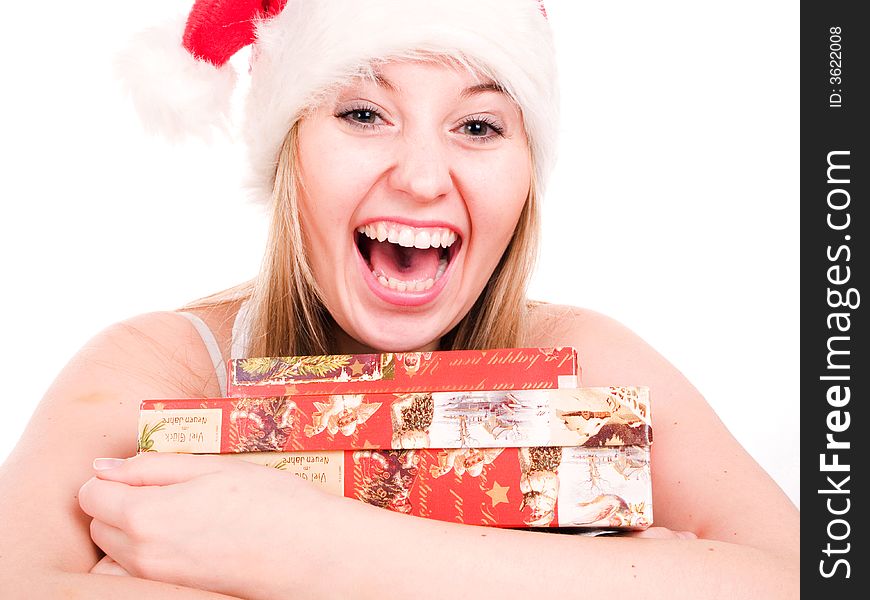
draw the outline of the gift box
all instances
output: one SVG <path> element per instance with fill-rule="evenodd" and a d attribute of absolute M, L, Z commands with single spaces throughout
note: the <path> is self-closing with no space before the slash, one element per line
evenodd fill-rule
<path fill-rule="evenodd" d="M 285 396 L 273 398 L 235 398 L 148 400 L 141 404 L 139 418 L 140 450 L 195 453 L 285 452 L 311 450 L 500 448 L 542 446 L 649 446 L 651 439 L 647 388 L 623 387 L 588 387 L 569 389 L 355 394 L 320 396 Z"/>
<path fill-rule="evenodd" d="M 140 408 L 139 450 L 218 454 L 226 453 L 291 473 L 335 493 L 399 512 L 447 521 L 506 527 L 574 527 L 594 529 L 644 529 L 652 523 L 649 446 L 652 440 L 647 387 L 579 388 L 567 389 L 466 390 L 459 392 L 414 392 L 284 396 L 268 398 L 224 398 L 193 400 L 146 400 Z"/>
<path fill-rule="evenodd" d="M 249 358 L 228 360 L 228 396 L 247 398 L 310 395 L 431 392 L 442 391 L 577 388 L 577 352 L 571 347 L 551 348 L 522 348 L 345 355 Z"/>
<path fill-rule="evenodd" d="M 649 460 L 649 446 L 578 447 L 489 448 L 327 451 L 245 453 L 232 456 L 281 470 L 323 487 L 327 491 L 401 513 L 452 522 L 513 528 L 544 527 L 566 527 L 615 530 L 643 530 L 652 523 Z"/>

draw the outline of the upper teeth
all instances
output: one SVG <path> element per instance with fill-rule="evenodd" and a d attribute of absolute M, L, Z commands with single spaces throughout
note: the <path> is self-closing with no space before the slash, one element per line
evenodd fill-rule
<path fill-rule="evenodd" d="M 358 227 L 357 231 L 365 235 L 370 239 L 382 242 L 386 240 L 404 247 L 414 247 L 420 249 L 444 247 L 449 247 L 457 240 L 457 234 L 448 228 L 434 227 L 418 228 L 392 222 L 380 221 Z"/>

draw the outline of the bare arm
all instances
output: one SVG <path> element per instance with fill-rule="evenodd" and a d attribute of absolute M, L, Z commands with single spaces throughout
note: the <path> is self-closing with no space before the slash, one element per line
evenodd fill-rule
<path fill-rule="evenodd" d="M 343 541 L 334 577 L 326 578 L 332 589 L 320 590 L 323 597 L 381 598 L 385 597 L 445 598 L 449 597 L 529 599 L 551 597 L 674 598 L 790 600 L 799 596 L 797 562 L 788 555 L 720 541 L 585 537 L 495 529 L 431 521 L 396 514 L 363 505 L 336 514 L 350 533 Z"/>
<path fill-rule="evenodd" d="M 89 519 L 80 509 L 76 495 L 80 486 L 93 475 L 91 464 L 95 457 L 127 457 L 136 453 L 136 417 L 140 400 L 155 397 L 190 397 L 217 393 L 201 342 L 183 318 L 165 313 L 145 315 L 111 327 L 94 338 L 73 359 L 54 382 L 34 414 L 15 450 L 0 468 L 0 538 L 3 542 L 0 564 L 0 597 L 16 597 L 26 588 L 28 597 L 66 597 L 76 591 L 95 597 L 161 597 L 198 598 L 219 597 L 203 592 L 134 578 L 88 574 L 103 555 L 89 537 Z"/>
<path fill-rule="evenodd" d="M 446 596 L 523 598 L 552 596 L 735 599 L 790 599 L 799 597 L 799 513 L 789 499 L 730 434 L 698 391 L 668 362 L 628 329 L 595 312 L 565 307 L 543 307 L 529 345 L 575 345 L 582 370 L 581 383 L 586 386 L 649 385 L 654 438 L 652 449 L 654 524 L 676 531 L 693 531 L 699 539 L 646 539 L 615 537 L 580 537 L 469 527 L 377 513 L 347 525 L 352 541 L 346 549 L 347 581 L 367 580 L 365 572 L 374 566 L 352 558 L 383 547 L 392 553 L 384 560 L 390 571 L 389 592 L 397 596 L 442 597 Z M 365 596 L 375 597 L 388 592 L 374 584 Z"/>
<path fill-rule="evenodd" d="M 329 495 L 311 484 L 272 469 L 226 457 L 156 454 L 142 455 L 100 475 L 101 479 L 82 489 L 83 508 L 106 524 L 124 527 L 118 535 L 106 531 L 105 544 L 130 572 L 149 579 L 179 583 L 259 600 L 281 599 L 301 595 L 308 598 L 459 597 L 527 598 L 532 594 L 608 594 L 614 597 L 734 599 L 783 599 L 797 597 L 797 562 L 788 554 L 719 541 L 682 538 L 590 538 L 459 525 L 398 514 L 345 498 Z M 117 500 L 100 507 L 104 496 L 114 496 Z M 127 517 L 116 507 L 128 507 Z"/>
<path fill-rule="evenodd" d="M 677 369 L 628 329 L 613 320 L 593 312 L 573 310 L 574 338 L 583 372 L 582 384 L 591 385 L 649 385 L 654 441 L 651 445 L 655 524 L 677 530 L 690 530 L 702 538 L 752 547 L 797 558 L 799 542 L 799 513 L 783 491 L 733 437 L 703 397 Z M 731 365 L 722 365 L 723 372 L 727 372 Z M 757 402 L 765 401 L 760 391 Z"/>
<path fill-rule="evenodd" d="M 655 525 L 678 531 L 693 531 L 699 539 L 645 539 L 617 537 L 591 538 L 469 527 L 402 517 L 388 513 L 374 513 L 344 525 L 352 533 L 341 553 L 346 556 L 342 580 L 372 582 L 359 597 L 375 597 L 388 592 L 397 596 L 434 597 L 498 597 L 513 598 L 582 596 L 729 599 L 790 599 L 799 597 L 799 513 L 789 499 L 731 435 L 697 390 L 668 362 L 633 333 L 612 320 L 590 311 L 547 306 L 528 345 L 574 345 L 578 350 L 583 386 L 649 385 L 653 425 L 652 466 Z M 369 574 L 373 568 L 390 569 L 384 588 Z M 353 558 L 368 555 L 381 548 L 382 566 Z"/>

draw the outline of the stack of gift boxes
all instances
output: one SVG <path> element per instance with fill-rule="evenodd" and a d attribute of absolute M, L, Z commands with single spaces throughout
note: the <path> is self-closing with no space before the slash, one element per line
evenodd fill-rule
<path fill-rule="evenodd" d="M 233 359 L 228 362 L 228 398 L 145 400 L 140 407 L 139 451 L 227 454 L 289 472 L 334 493 L 399 512 L 447 521 L 504 527 L 574 527 L 592 529 L 645 529 L 652 521 L 649 449 L 651 438 L 647 387 L 578 387 L 576 351 L 566 347 Z"/>

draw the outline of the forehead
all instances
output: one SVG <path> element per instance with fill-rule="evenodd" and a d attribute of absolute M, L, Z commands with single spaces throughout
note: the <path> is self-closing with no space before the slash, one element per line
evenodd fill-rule
<path fill-rule="evenodd" d="M 337 87 L 334 95 L 339 96 L 364 90 L 379 89 L 395 96 L 404 97 L 439 94 L 454 97 L 458 102 L 485 93 L 497 94 L 512 102 L 510 96 L 502 86 L 480 69 L 466 62 L 462 62 L 450 57 L 431 57 L 426 59 L 385 62 L 371 66 L 361 74 Z"/>

